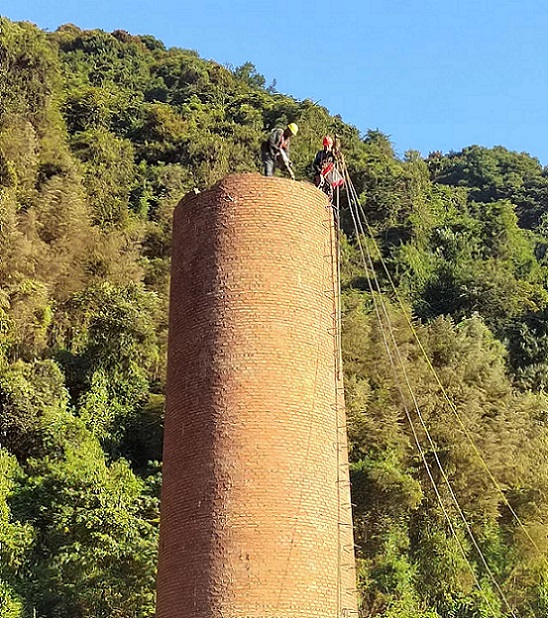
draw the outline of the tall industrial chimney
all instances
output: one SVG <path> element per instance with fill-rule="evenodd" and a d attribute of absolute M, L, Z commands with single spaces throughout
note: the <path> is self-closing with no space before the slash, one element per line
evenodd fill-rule
<path fill-rule="evenodd" d="M 174 213 L 167 398 L 161 516 L 157 618 L 337 618 L 356 614 L 354 557 L 344 412 L 338 348 L 335 237 L 332 213 L 325 196 L 312 185 L 251 174 L 229 176 L 206 192 L 185 196 Z"/>

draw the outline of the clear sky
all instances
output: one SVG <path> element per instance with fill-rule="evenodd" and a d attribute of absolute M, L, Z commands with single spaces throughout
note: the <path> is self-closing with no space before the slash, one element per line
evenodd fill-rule
<path fill-rule="evenodd" d="M 548 165 L 548 0 L 277 0 L 73 0 L 0 0 L 0 14 L 13 20 L 31 20 L 43 29 L 54 30 L 63 23 L 73 23 L 82 28 L 123 29 L 133 34 L 151 34 L 168 45 L 197 50 L 202 57 L 237 66 L 250 60 L 269 82 L 276 78 L 278 90 L 301 99 L 310 97 L 364 132 L 370 127 L 389 134 L 399 155 L 412 147 L 425 155 L 431 150 L 458 150 L 467 145 L 502 145 L 513 150 L 528 152 Z"/>

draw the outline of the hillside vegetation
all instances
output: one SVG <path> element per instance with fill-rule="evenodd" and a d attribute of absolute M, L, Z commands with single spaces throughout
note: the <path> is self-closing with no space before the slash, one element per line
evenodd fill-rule
<path fill-rule="evenodd" d="M 160 488 L 171 217 L 174 206 L 186 191 L 209 186 L 228 173 L 260 170 L 259 145 L 266 130 L 293 120 L 301 127 L 291 152 L 298 178 L 309 177 L 314 152 L 326 132 L 340 135 L 350 172 L 379 247 L 372 247 L 381 294 L 370 292 L 373 271 L 364 272 L 349 214 L 343 211 L 344 352 L 362 618 L 499 618 L 511 615 L 542 618 L 548 614 L 548 172 L 529 154 L 471 146 L 458 153 L 396 156 L 388 138 L 376 130 L 363 135 L 309 100 L 297 101 L 270 88 L 251 63 L 231 70 L 183 49 L 167 49 L 154 37 L 81 30 L 70 24 L 46 34 L 33 25 L 0 18 L 0 617 L 5 618 L 151 618 L 153 614 Z M 402 359 L 394 367 L 383 343 L 388 323 L 380 326 L 373 306 L 382 295 Z M 435 460 L 441 460 L 477 546 L 472 542 Z M 406 409 L 417 424 L 423 457 L 418 452 Z M 407 322 L 407 312 L 433 366 L 427 362 Z M 415 410 L 419 408 L 433 441 L 427 440 Z M 408 377 L 414 388 L 416 403 L 402 387 Z M 426 471 L 431 470 L 443 507 Z M 444 399 L 442 385 L 459 414 Z"/>

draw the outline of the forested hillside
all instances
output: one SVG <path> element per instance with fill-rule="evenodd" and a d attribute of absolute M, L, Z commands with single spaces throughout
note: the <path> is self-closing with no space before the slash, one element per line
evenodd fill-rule
<path fill-rule="evenodd" d="M 372 249 L 375 271 L 363 268 L 350 215 L 343 211 L 343 336 L 362 617 L 409 618 L 545 617 L 548 609 L 548 172 L 529 154 L 472 146 L 460 152 L 395 155 L 388 137 L 375 130 L 362 135 L 315 104 L 281 95 L 249 64 L 231 70 L 183 49 L 167 49 L 154 37 L 81 30 L 71 24 L 46 34 L 33 25 L 0 18 L 0 618 L 153 618 L 162 440 L 171 214 L 178 200 L 190 189 L 206 187 L 230 172 L 259 170 L 259 144 L 266 130 L 293 121 L 301 127 L 291 150 L 298 179 L 310 177 L 310 162 L 326 131 L 340 136 L 348 167 L 374 235 L 363 241 Z M 401 358 L 397 365 L 386 351 L 387 314 Z M 437 462 L 441 461 L 465 519 L 454 504 Z M 387 311 L 381 327 L 373 304 L 381 296 Z M 408 418 L 417 422 L 421 456 Z M 416 400 L 400 387 L 410 379 Z M 421 349 L 407 320 L 408 313 L 426 354 Z M 370 292 L 375 273 L 382 292 Z M 417 409 L 432 439 L 428 442 Z"/>

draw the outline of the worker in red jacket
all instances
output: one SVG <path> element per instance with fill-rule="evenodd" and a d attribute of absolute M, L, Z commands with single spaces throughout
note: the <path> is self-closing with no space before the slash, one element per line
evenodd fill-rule
<path fill-rule="evenodd" d="M 333 151 L 333 139 L 327 134 L 323 139 L 323 149 L 317 152 L 313 165 L 315 175 L 314 178 L 314 184 L 318 187 L 322 187 L 324 184 L 324 174 L 322 174 L 330 163 L 333 164 L 335 161 L 335 155 Z"/>
<path fill-rule="evenodd" d="M 277 128 L 273 130 L 268 138 L 261 145 L 261 154 L 264 167 L 264 172 L 265 176 L 273 176 L 276 168 L 277 167 L 288 172 L 289 175 L 294 181 L 295 177 L 292 168 L 292 164 L 289 157 L 290 138 L 298 134 L 298 126 L 294 123 L 290 123 L 285 129 Z"/>
<path fill-rule="evenodd" d="M 334 190 L 344 185 L 344 179 L 338 168 L 337 159 L 339 148 L 334 148 L 334 140 L 327 134 L 323 139 L 323 149 L 317 152 L 313 165 L 314 173 L 314 184 L 328 195 L 330 202 L 333 202 Z"/>

